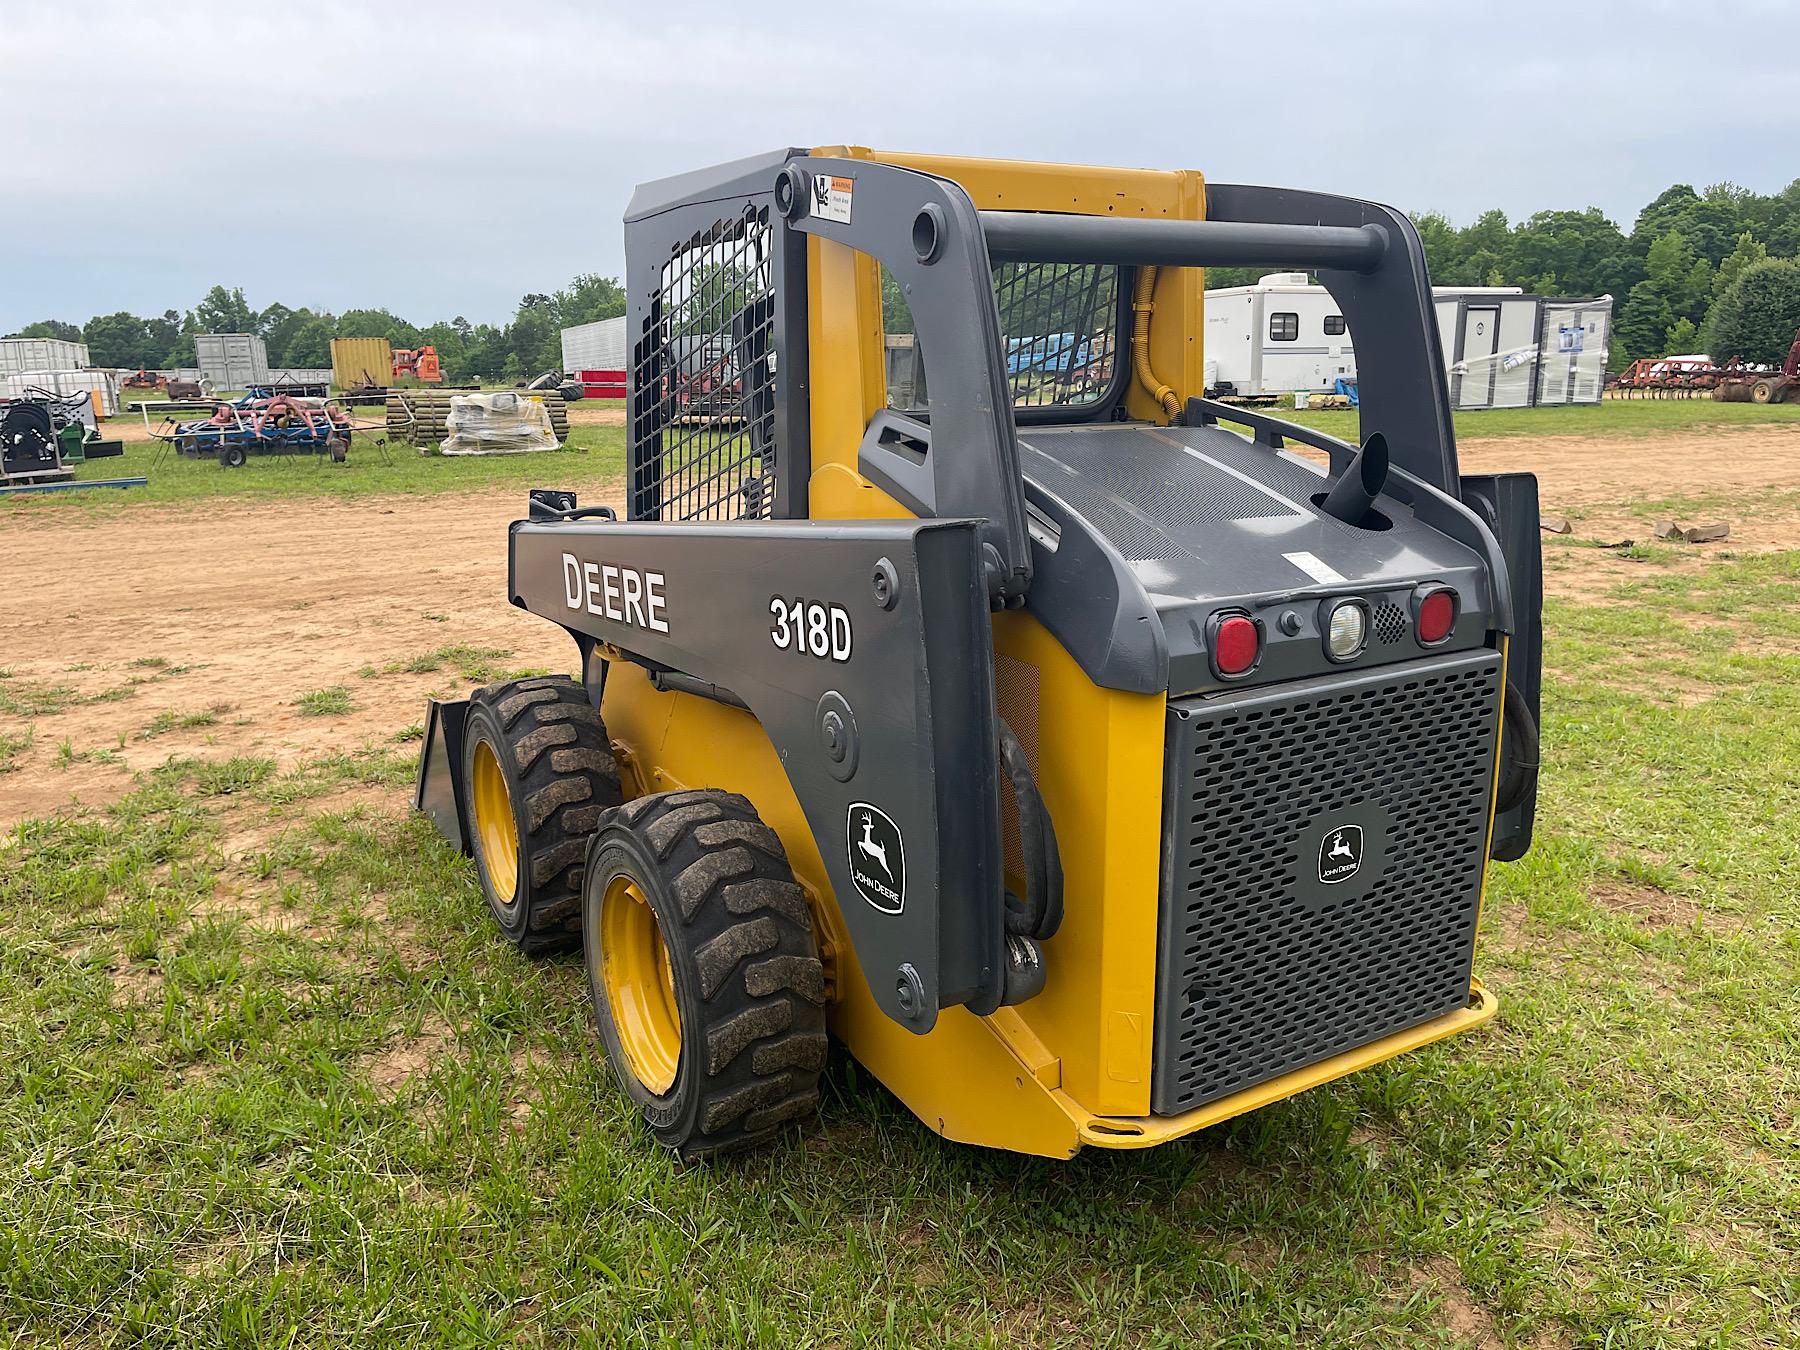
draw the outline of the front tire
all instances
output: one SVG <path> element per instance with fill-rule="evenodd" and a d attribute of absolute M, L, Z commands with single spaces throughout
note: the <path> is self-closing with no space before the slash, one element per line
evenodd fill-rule
<path fill-rule="evenodd" d="M 472 847 L 484 894 L 504 935 L 528 955 L 567 948 L 578 940 L 586 847 L 604 812 L 621 802 L 618 771 L 605 730 L 582 685 L 566 676 L 527 678 L 483 687 L 472 694 L 465 726 L 462 763 Z"/>
<path fill-rule="evenodd" d="M 827 1052 L 824 978 L 805 895 L 794 880 L 779 839 L 743 797 L 713 789 L 643 796 L 610 813 L 592 842 L 584 892 L 584 948 L 597 1026 L 616 1075 L 659 1141 L 691 1160 L 765 1143 L 782 1125 L 814 1114 Z"/>

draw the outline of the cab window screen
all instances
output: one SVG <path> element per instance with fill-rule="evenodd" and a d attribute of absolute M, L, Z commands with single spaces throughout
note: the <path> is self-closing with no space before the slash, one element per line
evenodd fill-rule
<path fill-rule="evenodd" d="M 1108 265 L 1024 263 L 1003 263 L 993 268 L 996 297 L 1002 333 L 1003 361 L 1015 408 L 1078 407 L 1101 402 L 1113 388 L 1118 348 L 1115 331 L 1119 318 L 1119 267 Z"/>

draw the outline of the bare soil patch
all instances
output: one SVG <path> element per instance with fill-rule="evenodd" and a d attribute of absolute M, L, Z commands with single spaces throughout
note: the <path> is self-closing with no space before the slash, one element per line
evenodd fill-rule
<path fill-rule="evenodd" d="M 567 405 L 568 422 L 572 426 L 591 426 L 622 427 L 626 425 L 626 409 L 622 406 L 603 406 L 582 401 Z"/>
<path fill-rule="evenodd" d="M 0 610 L 0 663 L 11 689 L 67 685 L 77 696 L 63 711 L 34 717 L 35 741 L 0 778 L 0 827 L 80 801 L 98 805 L 128 790 L 132 771 L 154 768 L 173 755 L 219 760 L 238 755 L 273 758 L 278 768 L 388 738 L 422 719 L 428 694 L 459 695 L 469 687 L 449 662 L 430 672 L 363 676 L 358 672 L 458 644 L 507 650 L 506 668 L 571 669 L 575 650 L 559 628 L 507 604 L 506 527 L 520 515 L 521 494 L 503 492 L 430 498 L 153 507 L 103 518 L 46 513 L 0 526 L 0 570 L 34 579 Z M 232 705 L 214 724 L 139 737 L 160 711 L 189 712 L 218 702 Z M 303 694 L 336 685 L 347 687 L 353 707 L 349 713 L 307 717 L 295 703 Z M 104 749 L 110 759 L 58 761 L 65 738 L 76 755 Z M 130 692 L 111 701 L 78 702 L 121 690 Z"/>

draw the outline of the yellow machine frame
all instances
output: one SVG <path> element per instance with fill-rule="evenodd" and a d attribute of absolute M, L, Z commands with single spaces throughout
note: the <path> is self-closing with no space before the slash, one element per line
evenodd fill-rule
<path fill-rule="evenodd" d="M 1132 1149 L 1171 1140 L 1485 1022 L 1498 1011 L 1494 998 L 1476 982 L 1467 1007 L 1177 1116 L 1150 1115 L 1166 697 L 1098 688 L 1036 619 L 1016 609 L 993 617 L 999 712 L 1019 736 L 1058 833 L 1065 877 L 1065 921 L 1044 949 L 1052 979 L 1039 997 L 980 1018 L 961 1006 L 944 1009 L 930 1034 L 914 1036 L 877 1009 L 855 960 L 815 841 L 773 746 L 750 713 L 694 695 L 654 690 L 641 666 L 611 662 L 601 713 L 620 757 L 627 795 L 713 786 L 743 793 L 779 836 L 812 905 L 830 983 L 830 1030 L 891 1090 L 936 1131 L 956 1141 L 1064 1158 L 1085 1144 Z M 810 516 L 822 520 L 901 517 L 909 513 L 857 470 L 857 449 L 870 418 L 886 404 L 881 278 L 875 259 L 816 236 L 808 240 L 811 420 Z M 983 209 L 1202 219 L 1206 185 L 1198 172 L 1107 169 L 887 153 L 832 146 L 813 153 L 881 161 L 951 178 Z M 1203 272 L 1165 268 L 1156 277 L 1149 323 L 1149 365 L 1182 399 L 1203 389 Z M 1126 406 L 1133 418 L 1166 421 L 1163 402 L 1135 381 Z M 1081 727 L 1080 737 L 1039 733 L 1039 728 Z"/>

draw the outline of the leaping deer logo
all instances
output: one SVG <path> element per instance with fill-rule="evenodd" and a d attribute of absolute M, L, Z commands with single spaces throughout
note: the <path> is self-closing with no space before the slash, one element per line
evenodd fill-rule
<path fill-rule="evenodd" d="M 1354 858 L 1354 852 L 1341 830 L 1334 832 L 1328 852 L 1328 858 L 1350 860 Z"/>
<path fill-rule="evenodd" d="M 862 818 L 862 836 L 856 843 L 859 850 L 869 857 L 879 862 L 883 870 L 891 880 L 893 875 L 888 863 L 886 847 L 885 843 L 877 843 L 872 839 L 873 819 L 872 813 L 865 812 Z"/>

